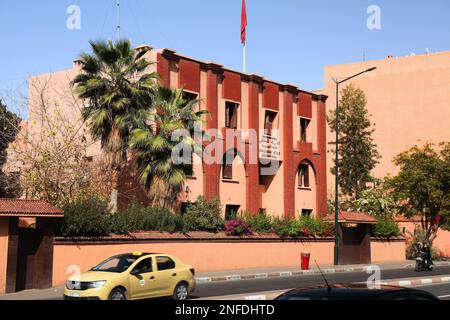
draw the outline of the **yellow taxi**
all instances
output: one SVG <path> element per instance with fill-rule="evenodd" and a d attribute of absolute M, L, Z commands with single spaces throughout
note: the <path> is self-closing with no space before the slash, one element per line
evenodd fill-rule
<path fill-rule="evenodd" d="M 195 271 L 193 267 L 184 263 L 178 259 L 170 255 L 164 254 L 134 252 L 114 256 L 102 262 L 87 272 L 69 277 L 65 285 L 64 296 L 65 300 L 79 299 L 90 300 L 132 300 L 163 297 L 171 297 L 177 300 L 186 300 L 190 292 L 194 291 L 196 285 L 195 278 Z"/>

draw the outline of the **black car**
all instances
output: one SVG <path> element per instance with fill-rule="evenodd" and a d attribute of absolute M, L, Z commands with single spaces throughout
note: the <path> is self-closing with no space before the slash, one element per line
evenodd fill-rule
<path fill-rule="evenodd" d="M 364 284 L 355 284 L 341 285 L 335 284 L 328 286 L 324 285 L 320 286 L 300 288 L 291 290 L 279 296 L 274 300 L 289 300 L 293 301 L 298 300 L 439 300 L 437 297 L 425 291 L 415 289 L 393 286 L 381 285 L 379 289 L 370 289 Z"/>

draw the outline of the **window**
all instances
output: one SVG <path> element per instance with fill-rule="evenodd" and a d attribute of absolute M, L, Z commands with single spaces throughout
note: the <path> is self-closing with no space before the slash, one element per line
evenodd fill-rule
<path fill-rule="evenodd" d="M 228 128 L 233 129 L 237 129 L 238 108 L 238 104 L 230 102 L 226 102 L 225 111 L 225 127 Z"/>
<path fill-rule="evenodd" d="M 175 267 L 175 262 L 171 259 L 168 257 L 166 257 L 160 256 L 156 258 L 157 266 L 158 271 L 168 270 L 176 268 Z"/>
<path fill-rule="evenodd" d="M 134 267 L 132 272 L 136 270 L 137 272 L 137 274 L 143 274 L 153 272 L 152 260 L 151 258 L 147 258 L 141 261 Z"/>
<path fill-rule="evenodd" d="M 110 272 L 119 273 L 123 272 L 131 266 L 138 258 L 139 257 L 129 254 L 125 254 L 127 255 L 120 255 L 112 257 L 102 262 L 90 270 L 91 271 L 95 271 Z"/>
<path fill-rule="evenodd" d="M 314 210 L 308 209 L 302 209 L 301 216 L 304 217 L 311 217 L 312 215 L 312 211 Z"/>
<path fill-rule="evenodd" d="M 232 180 L 233 178 L 233 172 L 232 167 L 234 159 L 236 156 L 236 152 L 235 150 L 231 150 L 226 153 L 223 160 L 223 167 L 222 178 L 228 180 Z"/>
<path fill-rule="evenodd" d="M 309 119 L 301 118 L 300 121 L 301 138 L 301 142 L 307 142 L 307 130 L 311 121 Z"/>
<path fill-rule="evenodd" d="M 270 111 L 266 110 L 265 114 L 264 125 L 264 134 L 270 136 L 272 132 L 274 120 L 275 120 L 277 113 L 275 112 Z"/>
<path fill-rule="evenodd" d="M 190 156 L 190 163 L 184 163 L 183 166 L 184 172 L 187 177 L 192 177 L 194 176 L 193 161 L 193 151 Z"/>
<path fill-rule="evenodd" d="M 240 208 L 240 206 L 238 205 L 226 205 L 225 216 L 225 220 L 228 221 L 233 220 L 237 218 L 237 214 Z"/>
<path fill-rule="evenodd" d="M 307 164 L 301 164 L 300 166 L 298 180 L 298 186 L 302 188 L 308 188 L 310 187 L 309 176 L 309 165 Z"/>
<path fill-rule="evenodd" d="M 188 101 L 196 100 L 198 98 L 198 94 L 193 93 L 189 92 L 183 91 L 183 98 Z"/>

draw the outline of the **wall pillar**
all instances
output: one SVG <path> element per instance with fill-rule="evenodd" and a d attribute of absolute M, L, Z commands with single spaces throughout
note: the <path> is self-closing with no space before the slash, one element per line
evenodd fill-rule
<path fill-rule="evenodd" d="M 285 86 L 283 93 L 283 158 L 284 192 L 284 218 L 295 218 L 295 180 L 296 164 L 294 163 L 293 146 L 293 126 L 292 128 L 293 120 L 293 97 L 290 86 Z"/>
<path fill-rule="evenodd" d="M 208 64 L 206 67 L 207 76 L 206 93 L 206 109 L 208 113 L 207 129 L 213 129 L 218 131 L 218 106 L 219 104 L 218 87 L 219 80 L 221 76 L 221 71 L 219 66 L 212 64 Z M 216 157 L 215 163 L 209 164 L 205 163 L 203 167 L 204 169 L 204 173 L 203 186 L 205 199 L 209 200 L 220 196 L 219 190 L 220 168 L 221 168 L 217 161 L 222 155 L 214 155 L 210 155 Z M 219 139 L 211 137 L 211 143 L 224 143 Z"/>
<path fill-rule="evenodd" d="M 8 229 L 9 227 L 8 246 L 7 259 L 6 282 L 6 288 L 5 293 L 12 293 L 16 291 L 17 264 L 18 258 L 19 233 L 19 217 L 9 217 L 9 224 Z"/>
<path fill-rule="evenodd" d="M 316 168 L 317 180 L 318 181 L 317 186 L 316 194 L 317 204 L 317 212 L 319 217 L 323 217 L 327 215 L 327 208 L 328 210 L 327 201 L 327 160 L 326 162 L 327 153 L 326 130 L 327 130 L 326 111 L 326 104 L 327 96 L 318 96 L 317 107 L 317 124 L 318 128 L 317 132 L 318 136 L 318 147 L 320 154 L 320 158 L 318 162 L 318 167 Z"/>
<path fill-rule="evenodd" d="M 262 79 L 254 76 L 249 78 L 248 91 L 248 104 L 249 124 L 248 126 L 250 130 L 255 130 L 257 137 L 256 141 L 250 141 L 246 146 L 247 175 L 246 180 L 246 197 L 247 211 L 252 214 L 258 214 L 261 206 L 261 196 L 259 188 L 259 164 L 257 160 L 256 163 L 250 163 L 250 160 L 254 161 L 255 159 L 259 159 L 259 95 Z M 250 156 L 250 153 L 256 153 L 256 158 L 255 155 Z"/>
<path fill-rule="evenodd" d="M 7 262 L 8 249 L 9 227 L 9 217 L 0 217 L 0 294 L 5 293 L 6 289 L 6 278 Z"/>

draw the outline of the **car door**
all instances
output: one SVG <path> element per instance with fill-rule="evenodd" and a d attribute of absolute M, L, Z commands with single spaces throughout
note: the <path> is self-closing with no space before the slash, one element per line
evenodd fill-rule
<path fill-rule="evenodd" d="M 153 268 L 153 262 L 151 257 L 143 259 L 136 264 L 131 270 L 129 276 L 129 285 L 130 283 L 129 294 L 131 299 L 140 299 L 153 297 L 157 295 L 158 293 L 155 287 L 155 275 L 156 273 Z"/>
<path fill-rule="evenodd" d="M 156 256 L 156 263 L 157 269 L 155 283 L 156 289 L 160 294 L 162 296 L 172 296 L 174 287 L 176 284 L 177 276 L 176 269 L 176 265 L 174 261 L 170 257 L 164 256 Z"/>

